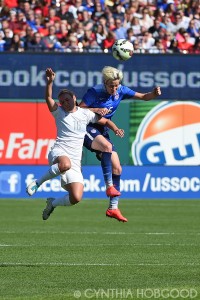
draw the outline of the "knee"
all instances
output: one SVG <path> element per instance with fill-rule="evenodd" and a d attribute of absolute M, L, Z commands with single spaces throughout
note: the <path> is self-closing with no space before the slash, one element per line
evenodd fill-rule
<path fill-rule="evenodd" d="M 81 200 L 83 198 L 76 196 L 70 196 L 70 201 L 72 205 L 78 204 Z"/>
<path fill-rule="evenodd" d="M 69 160 L 68 162 L 65 162 L 59 163 L 59 169 L 61 173 L 63 173 L 67 171 L 71 168 L 71 164 Z"/>
<path fill-rule="evenodd" d="M 104 151 L 103 152 L 113 153 L 112 152 L 112 144 L 110 143 L 106 143 L 104 146 Z"/>

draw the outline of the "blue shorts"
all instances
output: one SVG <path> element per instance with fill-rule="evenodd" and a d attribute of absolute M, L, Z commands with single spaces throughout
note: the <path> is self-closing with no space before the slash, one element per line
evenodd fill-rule
<path fill-rule="evenodd" d="M 94 124 L 90 123 L 87 127 L 87 132 L 84 139 L 84 147 L 85 147 L 92 152 L 100 153 L 100 151 L 92 149 L 92 147 L 91 146 L 93 141 L 96 136 L 101 135 L 105 137 L 112 145 L 112 148 L 114 152 L 115 150 L 114 146 L 110 139 L 109 134 L 109 129 L 105 126 L 100 125 L 98 124 Z"/>

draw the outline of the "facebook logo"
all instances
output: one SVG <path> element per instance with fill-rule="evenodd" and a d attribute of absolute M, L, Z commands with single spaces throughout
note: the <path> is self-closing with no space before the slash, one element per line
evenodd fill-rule
<path fill-rule="evenodd" d="M 14 172 L 8 171 L 2 171 L 4 172 L 0 172 L 0 193 L 5 194 L 17 194 L 21 192 L 21 174 L 18 172 L 12 171 Z"/>

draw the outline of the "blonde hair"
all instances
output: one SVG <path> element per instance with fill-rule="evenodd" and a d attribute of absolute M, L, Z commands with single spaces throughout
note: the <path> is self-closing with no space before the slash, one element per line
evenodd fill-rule
<path fill-rule="evenodd" d="M 106 82 L 110 80 L 118 80 L 122 81 L 123 77 L 123 75 L 122 71 L 119 70 L 113 67 L 109 66 L 105 66 L 102 70 L 103 81 Z"/>

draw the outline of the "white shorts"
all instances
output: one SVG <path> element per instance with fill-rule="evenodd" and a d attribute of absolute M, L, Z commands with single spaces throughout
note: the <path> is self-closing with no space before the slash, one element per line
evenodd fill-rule
<path fill-rule="evenodd" d="M 61 185 L 62 187 L 67 184 L 75 182 L 78 182 L 84 185 L 83 176 L 81 170 L 81 162 L 70 157 L 67 152 L 66 152 L 61 148 L 55 147 L 54 146 L 50 152 L 49 151 L 48 158 L 49 164 L 52 165 L 55 160 L 58 156 L 67 156 L 70 160 L 71 164 L 71 168 L 63 174 L 59 175 L 61 176 Z"/>

